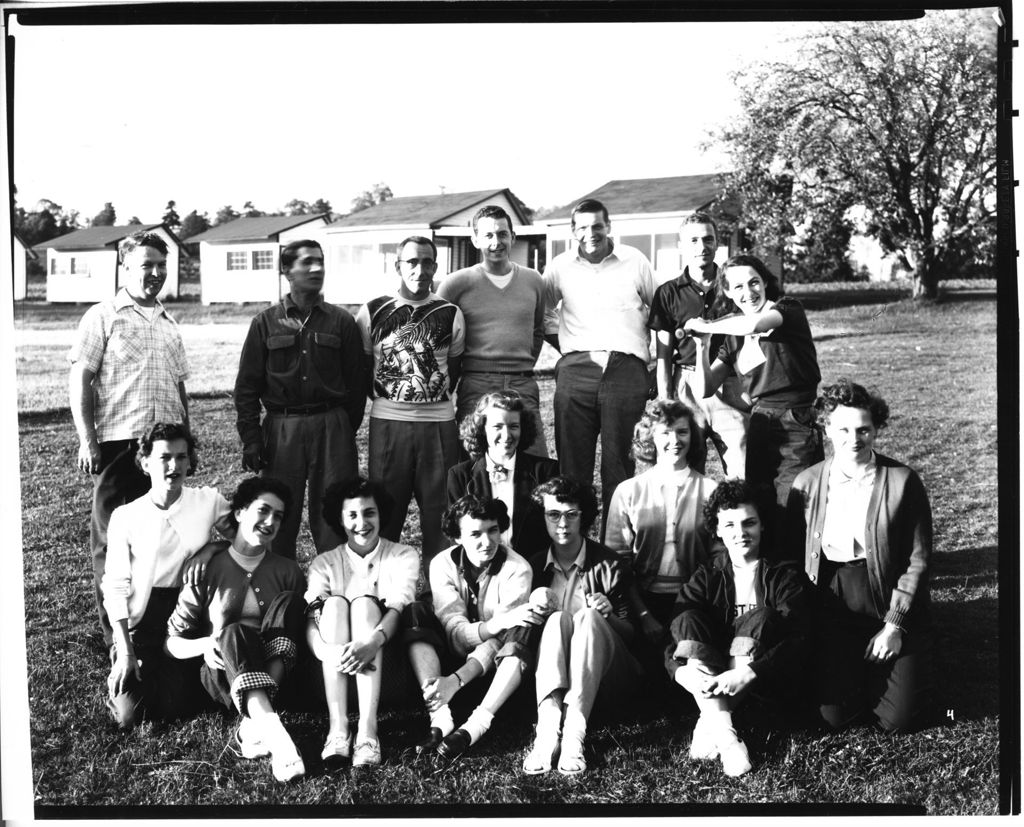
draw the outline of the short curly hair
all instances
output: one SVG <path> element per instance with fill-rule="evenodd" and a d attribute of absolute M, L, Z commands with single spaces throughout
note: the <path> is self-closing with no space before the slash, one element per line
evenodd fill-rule
<path fill-rule="evenodd" d="M 324 520 L 339 536 L 343 542 L 348 542 L 348 536 L 341 519 L 342 509 L 346 500 L 362 498 L 372 498 L 376 504 L 382 526 L 388 523 L 395 507 L 394 499 L 383 486 L 364 477 L 360 476 L 354 478 L 333 483 L 325 491 L 321 504 L 321 512 Z"/>
<path fill-rule="evenodd" d="M 600 505 L 593 485 L 581 482 L 568 476 L 558 475 L 537 486 L 532 492 L 531 499 L 543 508 L 545 495 L 550 495 L 563 504 L 574 504 L 581 510 L 581 534 L 585 536 L 596 521 L 600 509 Z"/>
<path fill-rule="evenodd" d="M 701 447 L 700 443 L 701 435 L 694 413 L 690 407 L 679 400 L 661 398 L 647 401 L 643 414 L 634 427 L 630 454 L 634 460 L 652 465 L 656 463 L 657 453 L 653 438 L 654 426 L 661 424 L 668 426 L 680 419 L 686 418 L 690 432 L 690 443 L 686 455 L 687 465 L 692 468 L 696 465 L 700 457 Z"/>
<path fill-rule="evenodd" d="M 769 493 L 768 486 L 752 484 L 740 478 L 730 478 L 720 483 L 706 500 L 703 507 L 704 525 L 711 536 L 717 535 L 718 513 L 724 509 L 734 509 L 745 504 L 751 504 L 758 513 L 763 526 L 768 523 L 771 512 L 771 504 L 774 500 L 774 488 Z"/>
<path fill-rule="evenodd" d="M 502 500 L 486 497 L 478 497 L 474 495 L 465 495 L 450 505 L 444 514 L 442 520 L 442 529 L 449 538 L 457 542 L 461 536 L 460 521 L 465 517 L 480 520 L 495 520 L 501 533 L 507 531 L 511 523 L 506 504 Z"/>
<path fill-rule="evenodd" d="M 491 391 L 482 396 L 473 411 L 462 420 L 460 427 L 460 437 L 464 447 L 473 459 L 478 459 L 487 453 L 486 426 L 486 410 L 492 407 L 502 410 L 520 413 L 520 436 L 517 452 L 532 444 L 536 438 L 538 431 L 535 415 L 525 404 L 523 397 L 514 390 Z"/>
<path fill-rule="evenodd" d="M 823 387 L 820 395 L 814 405 L 819 420 L 822 424 L 826 423 L 830 414 L 839 406 L 848 407 L 869 411 L 874 427 L 879 430 L 887 426 L 889 415 L 889 407 L 881 396 L 844 377 L 837 380 L 834 384 Z"/>
<path fill-rule="evenodd" d="M 238 524 L 235 512 L 246 508 L 263 494 L 271 494 L 277 497 L 283 502 L 285 517 L 292 507 L 293 502 L 291 492 L 286 483 L 276 478 L 255 476 L 247 478 L 240 483 L 231 497 L 229 519 L 232 526 L 237 530 Z"/>
<path fill-rule="evenodd" d="M 194 474 L 198 466 L 198 443 L 186 425 L 178 423 L 169 423 L 159 422 L 154 424 L 141 436 L 135 460 L 140 470 L 144 460 L 149 457 L 152 452 L 154 443 L 160 441 L 184 440 L 187 446 L 189 466 L 185 476 L 190 476 Z"/>

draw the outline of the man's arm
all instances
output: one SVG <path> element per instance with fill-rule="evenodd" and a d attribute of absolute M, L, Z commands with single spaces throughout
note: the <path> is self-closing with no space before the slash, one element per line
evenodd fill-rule
<path fill-rule="evenodd" d="M 234 392 L 234 398 L 237 416 L 237 429 L 243 445 L 243 466 L 246 470 L 257 471 L 263 466 L 263 440 L 260 425 L 260 397 L 265 381 L 266 359 L 265 346 L 257 317 L 252 321 L 241 351 Z"/>
<path fill-rule="evenodd" d="M 69 378 L 69 396 L 71 412 L 80 443 L 77 461 L 78 466 L 81 470 L 94 474 L 99 472 L 101 461 L 100 450 L 95 428 L 95 396 L 92 384 L 95 378 L 95 372 L 87 368 L 80 362 L 74 362 L 71 366 Z"/>
<path fill-rule="evenodd" d="M 358 430 L 363 420 L 369 388 L 369 368 L 363 353 L 363 343 L 360 329 L 353 318 L 350 323 L 343 324 L 341 332 L 343 360 L 343 372 L 347 395 L 347 399 L 344 406 L 352 427 L 353 433 Z"/>
<path fill-rule="evenodd" d="M 665 399 L 673 397 L 672 387 L 674 349 L 673 340 L 673 332 L 659 329 L 656 333 L 657 379 L 657 389 L 659 397 Z"/>
<path fill-rule="evenodd" d="M 187 429 L 189 426 L 189 411 L 188 398 L 184 380 L 183 380 L 178 383 L 178 388 L 179 394 L 183 408 L 183 424 Z"/>

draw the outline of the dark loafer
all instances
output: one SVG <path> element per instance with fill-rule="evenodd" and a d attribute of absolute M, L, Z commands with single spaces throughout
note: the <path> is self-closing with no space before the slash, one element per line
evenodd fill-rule
<path fill-rule="evenodd" d="M 440 728 L 435 727 L 431 727 L 427 738 L 422 742 L 416 745 L 416 754 L 421 755 L 434 752 L 442 742 L 444 737 Z"/>
<path fill-rule="evenodd" d="M 469 733 L 462 728 L 458 728 L 449 735 L 443 739 L 436 749 L 439 756 L 449 762 L 453 762 L 469 749 L 471 745 L 471 739 Z"/>

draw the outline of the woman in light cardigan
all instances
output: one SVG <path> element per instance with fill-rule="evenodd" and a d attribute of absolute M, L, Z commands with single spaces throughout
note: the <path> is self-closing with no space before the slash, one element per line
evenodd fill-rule
<path fill-rule="evenodd" d="M 675 600 L 681 588 L 700 565 L 710 559 L 712 539 L 704 526 L 703 507 L 717 483 L 693 469 L 692 464 L 700 454 L 700 432 L 691 409 L 681 401 L 660 399 L 648 402 L 644 413 L 634 428 L 633 459 L 654 465 L 616 487 L 609 507 L 605 544 L 618 553 L 632 557 L 634 577 L 630 598 L 632 614 L 638 618 L 646 639 L 658 643 L 672 616 Z"/>
<path fill-rule="evenodd" d="M 885 426 L 890 412 L 884 400 L 847 379 L 825 388 L 816 405 L 833 449 L 833 457 L 802 472 L 795 481 L 787 506 L 787 535 L 793 549 L 803 549 L 805 569 L 819 598 L 814 660 L 817 670 L 816 691 L 821 715 L 832 727 L 843 727 L 869 712 L 887 732 L 905 731 L 918 724 L 928 687 L 930 637 L 928 571 L 932 548 L 932 519 L 928 497 L 919 476 L 911 469 L 872 450 L 878 430 Z"/>
<path fill-rule="evenodd" d="M 377 715 L 383 681 L 396 682 L 396 675 L 407 655 L 396 636 L 404 607 L 414 599 L 421 555 L 415 548 L 380 538 L 380 526 L 387 523 L 394 502 L 383 488 L 360 477 L 352 481 L 333 484 L 326 490 L 323 506 L 324 520 L 340 535 L 344 544 L 317 556 L 309 566 L 306 599 L 308 606 L 307 640 L 314 655 L 321 661 L 330 726 L 321 758 L 330 767 L 351 759 L 353 766 L 374 766 L 382 762 L 377 730 Z M 349 730 L 349 677 L 353 676 L 359 711 L 358 732 L 353 740 Z M 385 649 L 397 657 L 385 657 Z"/>
<path fill-rule="evenodd" d="M 140 718 L 169 719 L 190 715 L 198 698 L 188 687 L 196 681 L 193 665 L 165 657 L 166 621 L 173 610 L 183 581 L 189 583 L 199 582 L 212 555 L 226 547 L 227 541 L 213 540 L 213 529 L 228 531 L 228 502 L 214 487 L 185 487 L 184 482 L 197 466 L 197 444 L 186 426 L 174 423 L 156 423 L 142 436 L 136 463 L 150 479 L 149 493 L 113 511 L 109 525 L 107 561 L 101 585 L 105 608 L 114 630 L 107 704 L 116 722 L 123 728 L 131 728 Z"/>

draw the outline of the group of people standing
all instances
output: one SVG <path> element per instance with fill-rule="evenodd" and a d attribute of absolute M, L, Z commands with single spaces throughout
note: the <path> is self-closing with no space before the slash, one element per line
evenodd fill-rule
<path fill-rule="evenodd" d="M 843 378 L 823 389 L 807 315 L 759 259 L 741 254 L 717 266 L 718 233 L 711 217 L 697 212 L 679 228 L 684 272 L 658 287 L 643 253 L 613 241 L 605 205 L 588 199 L 572 209 L 573 246 L 539 272 L 512 261 L 513 221 L 498 205 L 479 209 L 471 227 L 481 263 L 446 276 L 434 293 L 438 249 L 428 237 L 411 237 L 397 246 L 398 290 L 367 302 L 355 316 L 323 300 L 324 256 L 315 240 L 292 241 L 279 256 L 290 292 L 253 319 L 241 352 L 234 396 L 246 478 L 228 500 L 213 488 L 184 485 L 199 460 L 188 420 L 186 355 L 177 327 L 157 298 L 166 276 L 166 248 L 159 237 L 141 232 L 121 243 L 121 290 L 86 313 L 70 356 L 72 410 L 80 442 L 78 466 L 96 476 L 91 531 L 97 605 L 111 660 L 107 702 L 118 723 L 191 715 L 211 701 L 238 712 L 237 750 L 245 759 L 269 756 L 276 779 L 302 777 L 306 764 L 276 712 L 294 701 L 327 709 L 324 764 L 371 768 L 383 760 L 376 722 L 380 703 L 418 696 L 429 719 L 416 753 L 454 761 L 485 735 L 502 706 L 518 692 L 534 690 L 537 724 L 522 772 L 585 773 L 587 725 L 595 706 L 617 704 L 664 673 L 694 699 L 699 714 L 689 750 L 692 759 L 718 759 L 729 776 L 750 771 L 750 757 L 733 724 L 732 711 L 749 696 L 795 708 L 809 700 L 832 727 L 872 714 L 886 730 L 906 730 L 918 722 L 928 681 L 928 566 L 932 540 L 929 502 L 917 474 L 872 448 L 889 412 L 880 397 Z M 554 432 L 557 460 L 549 458 L 533 369 L 545 339 L 562 354 L 555 369 Z M 316 555 L 304 573 L 294 558 L 304 498 Z M 401 542 L 412 498 L 418 502 L 421 549 Z M 704 475 L 707 439 L 717 447 L 726 479 L 718 482 Z M 354 441 L 371 396 L 365 477 Z M 599 446 L 601 497 L 592 485 Z M 651 330 L 656 336 L 656 366 L 651 380 Z M 824 461 L 822 429 L 834 448 Z"/>

